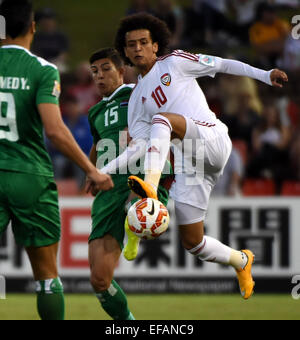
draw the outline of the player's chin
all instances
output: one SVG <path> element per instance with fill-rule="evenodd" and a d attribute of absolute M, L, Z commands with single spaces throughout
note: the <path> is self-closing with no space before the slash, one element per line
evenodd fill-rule
<path fill-rule="evenodd" d="M 145 60 L 144 57 L 138 56 L 139 57 L 135 57 L 133 60 L 134 65 L 139 66 L 141 66 L 145 64 Z"/>
<path fill-rule="evenodd" d="M 103 84 L 97 86 L 99 91 L 101 95 L 107 97 L 110 91 L 109 90 L 107 86 Z"/>

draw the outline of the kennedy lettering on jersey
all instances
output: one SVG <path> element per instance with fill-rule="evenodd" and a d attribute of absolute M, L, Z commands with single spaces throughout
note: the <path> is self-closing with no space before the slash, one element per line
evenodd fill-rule
<path fill-rule="evenodd" d="M 0 48 L 0 149 L 0 169 L 50 177 L 53 177 L 53 170 L 50 158 L 45 147 L 43 131 L 43 126 L 38 107 L 41 104 L 50 104 L 59 105 L 60 81 L 59 73 L 56 66 L 34 55 L 28 50 L 21 46 L 17 45 L 5 45 Z"/>
<path fill-rule="evenodd" d="M 6 77 L 0 76 L 0 89 L 23 90 L 30 90 L 30 86 L 28 84 L 28 79 L 24 78 L 14 77 Z"/>

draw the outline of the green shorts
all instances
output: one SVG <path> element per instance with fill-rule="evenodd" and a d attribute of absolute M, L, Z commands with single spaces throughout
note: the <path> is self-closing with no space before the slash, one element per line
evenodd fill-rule
<path fill-rule="evenodd" d="M 59 212 L 57 188 L 53 178 L 23 173 L 0 170 L 0 236 L 6 229 L 10 221 L 12 222 L 12 228 L 16 243 L 25 247 L 38 247 L 47 246 L 58 242 L 60 238 L 60 216 Z"/>
<path fill-rule="evenodd" d="M 100 238 L 107 234 L 113 236 L 118 242 L 122 250 L 124 246 L 124 238 L 125 234 L 124 225 L 126 217 L 125 209 L 125 205 L 130 193 L 127 182 L 127 176 L 124 178 L 117 181 L 114 178 L 115 188 L 109 191 L 99 193 L 95 199 L 92 208 L 92 231 L 89 238 L 89 241 Z M 169 197 L 168 190 L 161 186 L 159 186 L 158 195 L 159 200 L 167 207 Z"/>

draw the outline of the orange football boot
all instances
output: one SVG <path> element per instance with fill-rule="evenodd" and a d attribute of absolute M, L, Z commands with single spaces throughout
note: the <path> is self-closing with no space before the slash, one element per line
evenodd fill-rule
<path fill-rule="evenodd" d="M 248 261 L 246 265 L 243 269 L 236 270 L 237 276 L 239 282 L 240 290 L 242 296 L 245 300 L 249 299 L 252 295 L 254 291 L 255 282 L 253 280 L 251 271 L 255 256 L 254 255 L 250 250 L 242 250 L 242 252 L 246 254 L 248 258 Z"/>
<path fill-rule="evenodd" d="M 157 193 L 155 189 L 151 184 L 147 183 L 138 177 L 136 176 L 130 176 L 128 179 L 128 185 L 132 191 L 136 194 L 141 198 L 152 198 L 157 200 L 158 198 Z"/>

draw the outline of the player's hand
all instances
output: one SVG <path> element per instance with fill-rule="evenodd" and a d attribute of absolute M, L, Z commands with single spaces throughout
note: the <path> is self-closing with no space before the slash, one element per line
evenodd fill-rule
<path fill-rule="evenodd" d="M 282 88 L 283 86 L 282 82 L 288 82 L 288 77 L 286 73 L 278 69 L 274 69 L 271 73 L 270 77 L 273 86 L 276 87 Z"/>
<path fill-rule="evenodd" d="M 95 188 L 94 184 L 90 179 L 86 178 L 86 184 L 85 189 L 86 193 L 91 193 L 91 195 L 95 197 L 100 191 L 99 190 Z"/>
<path fill-rule="evenodd" d="M 87 186 L 86 190 L 88 194 L 91 191 L 92 195 L 96 195 L 100 190 L 108 191 L 114 187 L 114 184 L 110 176 L 106 174 L 102 173 L 98 170 L 96 168 L 96 170 L 92 172 L 87 174 Z"/>

